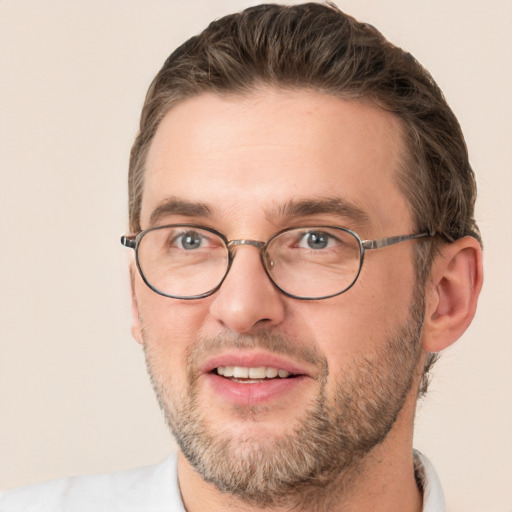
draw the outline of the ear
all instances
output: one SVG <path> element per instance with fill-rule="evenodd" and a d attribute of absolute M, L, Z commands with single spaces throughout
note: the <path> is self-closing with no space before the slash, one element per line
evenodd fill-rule
<path fill-rule="evenodd" d="M 143 344 L 142 332 L 142 328 L 139 311 L 135 290 L 135 269 L 131 265 L 130 272 L 131 295 L 132 307 L 132 321 L 131 332 L 133 337 L 139 344 Z"/>
<path fill-rule="evenodd" d="M 481 289 L 483 280 L 482 253 L 481 245 L 475 238 L 467 236 L 442 247 L 439 254 L 435 258 L 432 268 L 430 280 L 426 288 L 426 306 L 423 345 L 424 350 L 428 352 L 439 352 L 454 343 L 464 332 L 470 324 L 475 314 L 478 297 Z"/>

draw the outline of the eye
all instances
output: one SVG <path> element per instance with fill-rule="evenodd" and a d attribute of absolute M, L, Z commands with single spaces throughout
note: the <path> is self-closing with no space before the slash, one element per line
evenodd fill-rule
<path fill-rule="evenodd" d="M 325 232 L 319 231 L 311 231 L 303 234 L 299 241 L 298 246 L 302 248 L 307 248 L 317 250 L 321 250 L 327 248 L 334 241 L 334 237 L 329 234 Z"/>
<path fill-rule="evenodd" d="M 173 245 L 175 245 L 180 249 L 186 250 L 188 251 L 198 249 L 203 246 L 206 238 L 196 231 L 187 231 L 176 236 L 173 240 Z"/>

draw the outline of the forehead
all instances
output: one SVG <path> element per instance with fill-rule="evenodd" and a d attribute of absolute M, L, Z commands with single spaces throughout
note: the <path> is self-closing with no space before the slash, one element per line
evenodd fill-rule
<path fill-rule="evenodd" d="M 158 128 L 148 154 L 141 214 L 142 228 L 147 227 L 156 208 L 170 199 L 207 205 L 208 214 L 223 221 L 231 220 L 244 221 L 262 216 L 275 217 L 289 202 L 340 201 L 361 211 L 375 229 L 409 220 L 410 214 L 404 198 L 396 184 L 396 175 L 399 169 L 403 152 L 400 121 L 392 115 L 365 103 L 342 100 L 333 96 L 310 91 L 290 91 L 263 89 L 246 96 L 205 94 L 185 100 L 168 112 Z"/>

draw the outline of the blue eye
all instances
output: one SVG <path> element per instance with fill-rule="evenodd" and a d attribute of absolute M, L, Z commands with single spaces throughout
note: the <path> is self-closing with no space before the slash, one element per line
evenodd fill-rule
<path fill-rule="evenodd" d="M 301 239 L 299 243 L 299 247 L 306 247 L 310 249 L 320 250 L 328 247 L 332 237 L 327 233 L 319 231 L 312 231 L 304 234 Z"/>
<path fill-rule="evenodd" d="M 198 233 L 194 231 L 188 231 L 176 237 L 175 240 L 176 245 L 181 249 L 187 250 L 192 250 L 197 249 L 201 247 L 203 243 L 204 237 Z"/>

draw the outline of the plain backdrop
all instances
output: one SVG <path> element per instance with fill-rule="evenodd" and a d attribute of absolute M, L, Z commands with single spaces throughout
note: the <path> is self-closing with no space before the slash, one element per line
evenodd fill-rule
<path fill-rule="evenodd" d="M 255 3 L 241 0 L 87 0 L 0 0 L 0 489 L 75 474 L 105 472 L 162 461 L 174 448 L 147 380 L 140 347 L 131 339 L 127 252 L 119 243 L 119 235 L 126 231 L 126 175 L 128 155 L 146 88 L 168 54 L 181 42 L 203 29 L 212 19 Z M 433 74 L 462 124 L 479 184 L 478 218 L 485 242 L 485 282 L 478 313 L 470 329 L 438 364 L 429 396 L 419 405 L 415 445 L 432 459 L 443 481 L 450 512 L 511 512 L 512 456 L 512 264 L 512 180 L 511 97 L 512 2 L 508 0 L 338 0 L 340 8 L 378 27 L 390 40 L 412 52 Z"/>

